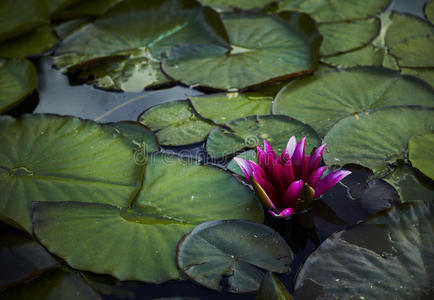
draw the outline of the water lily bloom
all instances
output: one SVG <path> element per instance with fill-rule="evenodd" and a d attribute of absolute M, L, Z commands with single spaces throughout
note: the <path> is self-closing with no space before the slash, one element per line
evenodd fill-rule
<path fill-rule="evenodd" d="M 319 197 L 345 177 L 352 172 L 345 170 L 340 170 L 330 173 L 322 179 L 321 178 L 326 169 L 326 166 L 319 167 L 324 149 L 326 145 L 323 144 L 317 148 L 309 155 L 305 155 L 305 148 L 306 138 L 304 137 L 297 143 L 295 136 L 291 136 L 286 147 L 280 156 L 276 154 L 268 142 L 264 139 L 263 148 L 257 147 L 257 156 L 258 164 L 253 161 L 248 161 L 241 158 L 234 158 L 244 173 L 247 179 L 254 189 L 258 197 L 267 208 L 272 215 L 278 218 L 289 218 L 294 212 L 306 209 L 314 199 Z"/>

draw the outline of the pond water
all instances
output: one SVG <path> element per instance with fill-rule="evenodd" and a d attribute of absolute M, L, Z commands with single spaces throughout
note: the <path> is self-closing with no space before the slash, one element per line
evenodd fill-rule
<path fill-rule="evenodd" d="M 353 174 L 333 187 L 320 200 L 315 200 L 308 211 L 297 214 L 288 221 L 276 220 L 266 213 L 264 223 L 279 232 L 294 252 L 294 257 L 289 274 L 276 274 L 291 294 L 293 293 L 298 273 L 311 253 L 333 234 L 341 230 L 356 228 L 359 223 L 375 213 L 393 206 L 401 202 L 399 192 L 412 193 L 414 179 L 420 182 L 425 188 L 417 197 L 434 197 L 434 182 L 415 169 L 411 171 L 407 181 L 401 184 L 402 191 L 396 191 L 392 185 L 393 179 L 374 179 L 366 183 L 372 175 L 371 170 L 355 165 L 346 166 Z M 68 77 L 54 67 L 54 57 L 48 54 L 30 59 L 37 66 L 39 83 L 37 93 L 33 94 L 11 114 L 16 116 L 23 112 L 43 113 L 73 116 L 102 123 L 125 121 L 137 121 L 140 115 L 148 109 L 159 104 L 206 94 L 206 90 L 200 90 L 180 85 L 175 85 L 162 89 L 148 90 L 141 92 L 120 92 L 98 89 L 79 81 L 72 76 Z M 257 293 L 237 294 L 222 291 L 215 291 L 197 284 L 190 280 L 180 281 L 171 280 L 160 284 L 153 284 L 136 281 L 119 281 L 110 276 L 83 272 L 85 277 L 94 289 L 98 291 L 102 299 L 151 299 L 177 297 L 184 299 L 253 299 Z M 224 169 L 235 154 L 242 153 L 239 149 L 226 158 L 212 158 L 207 155 L 205 141 L 185 146 L 162 146 L 160 152 L 192 157 L 204 163 Z M 410 14 L 425 18 L 423 11 L 426 0 L 393 0 L 387 10 Z M 381 239 L 374 236 L 363 245 L 369 249 L 387 247 L 381 244 Z M 0 222 L 0 230 L 4 236 L 21 234 L 16 230 Z M 9 253 L 6 247 L 0 251 L 0 261 L 7 261 Z M 321 287 L 314 284 L 311 288 L 312 299 L 321 292 Z M 434 286 L 425 292 L 426 300 L 434 296 Z M 226 277 L 221 281 L 222 287 L 227 287 Z M 3 273 L 0 279 L 7 277 Z"/>

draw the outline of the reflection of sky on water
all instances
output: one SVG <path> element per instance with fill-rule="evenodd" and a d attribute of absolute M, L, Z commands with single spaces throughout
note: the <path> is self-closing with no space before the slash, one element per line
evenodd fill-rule
<path fill-rule="evenodd" d="M 392 10 L 400 12 L 403 12 L 416 15 L 420 17 L 425 18 L 423 12 L 424 6 L 427 1 L 428 0 L 394 0 L 388 8 L 388 11 L 392 11 Z"/>
<path fill-rule="evenodd" d="M 69 85 L 68 77 L 62 74 L 57 70 L 51 67 L 53 63 L 52 56 L 46 56 L 41 59 L 39 67 L 39 90 L 38 88 L 40 102 L 34 112 L 37 113 L 51 113 L 65 115 L 71 115 L 86 119 L 97 119 L 102 122 L 114 122 L 124 120 L 136 120 L 139 115 L 148 108 L 159 103 L 175 100 L 186 99 L 186 95 L 197 95 L 202 93 L 195 90 L 179 86 L 171 88 L 155 91 L 146 91 L 138 93 L 122 92 L 114 92 L 104 91 L 85 84 L 74 86 Z M 109 111 L 122 104 L 126 105 L 110 113 Z M 105 112 L 106 116 L 102 116 Z"/>

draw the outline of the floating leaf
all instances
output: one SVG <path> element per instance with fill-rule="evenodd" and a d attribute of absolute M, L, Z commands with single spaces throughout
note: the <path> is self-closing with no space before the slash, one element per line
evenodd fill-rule
<path fill-rule="evenodd" d="M 415 200 L 413 199 L 424 200 L 433 200 L 434 190 L 434 182 L 427 177 L 424 176 L 414 168 L 407 164 L 403 164 L 396 167 L 391 174 L 386 175 L 383 179 L 394 187 L 398 192 L 402 201 L 407 202 Z"/>
<path fill-rule="evenodd" d="M 47 0 L 48 4 L 50 12 L 50 13 L 54 13 L 55 11 L 60 10 L 67 7 L 72 5 L 82 0 Z"/>
<path fill-rule="evenodd" d="M 280 235 L 272 229 L 261 224 L 236 220 L 229 221 L 217 221 L 209 222 L 199 225 L 179 242 L 177 252 L 177 263 L 180 269 L 190 278 L 196 282 L 209 288 L 219 290 L 222 279 L 226 276 L 229 292 L 242 293 L 256 291 L 259 287 L 264 275 L 258 268 L 279 273 L 289 272 L 291 263 L 293 258 L 292 251 Z"/>
<path fill-rule="evenodd" d="M 27 96 L 37 88 L 38 82 L 36 69 L 30 61 L 26 60 L 16 59 L 6 60 L 0 58 L 0 113 L 5 112 L 22 101 Z"/>
<path fill-rule="evenodd" d="M 221 38 L 213 33 L 214 28 L 218 28 L 218 16 L 208 8 L 201 7 L 195 2 L 191 0 L 167 0 L 163 1 L 155 0 L 144 1 L 136 0 L 128 0 L 115 5 L 94 22 L 68 36 L 56 52 L 55 63 L 63 72 L 79 70 L 83 71 L 82 77 L 93 77 L 93 83 L 97 86 L 103 88 L 130 91 L 139 91 L 147 87 L 167 83 L 171 81 L 160 70 L 160 56 L 162 51 L 168 47 L 176 44 L 188 42 L 195 43 L 222 43 Z"/>
<path fill-rule="evenodd" d="M 321 55 L 332 55 L 353 50 L 361 47 L 372 41 L 378 34 L 382 25 L 378 18 L 370 18 L 365 20 L 360 20 L 349 22 L 328 23 L 320 24 L 318 26 L 320 33 L 323 35 L 324 39 L 320 49 Z"/>
<path fill-rule="evenodd" d="M 50 50 L 58 44 L 59 40 L 51 26 L 45 25 L 37 28 L 33 31 L 12 39 L 0 44 L 0 56 L 10 58 L 15 58 L 13 57 L 22 58 L 42 54 Z"/>
<path fill-rule="evenodd" d="M 66 7 L 59 11 L 56 11 L 52 16 L 53 19 L 58 20 L 86 18 L 98 17 L 110 8 L 123 0 L 94 0 L 90 1 L 84 0 L 78 0 L 74 5 Z"/>
<path fill-rule="evenodd" d="M 227 0 L 197 0 L 204 5 L 210 6 L 220 12 L 228 12 L 239 9 L 244 10 L 260 9 L 265 7 L 277 1 L 275 0 L 239 0 L 235 1 Z"/>
<path fill-rule="evenodd" d="M 56 259 L 48 253 L 44 247 L 34 240 L 22 233 L 8 227 L 0 228 L 0 264 L 4 272 L 0 272 L 0 290 L 30 279 L 50 270 L 51 270 L 60 266 L 60 261 Z"/>
<path fill-rule="evenodd" d="M 256 299 L 259 300 L 266 300 L 270 299 L 277 300 L 291 300 L 293 299 L 285 287 L 279 280 L 275 275 L 270 272 L 267 272 L 259 289 Z"/>
<path fill-rule="evenodd" d="M 231 121 L 225 124 L 225 128 L 215 128 L 208 136 L 206 147 L 207 151 L 211 157 L 224 157 L 235 153 L 244 149 L 255 148 L 262 145 L 264 139 L 270 143 L 276 152 L 282 152 L 286 146 L 290 137 L 294 135 L 299 139 L 306 136 L 306 151 L 308 152 L 314 147 L 319 145 L 320 139 L 314 130 L 309 126 L 303 123 L 285 116 L 277 115 L 268 115 L 264 116 L 252 116 Z"/>
<path fill-rule="evenodd" d="M 420 170 L 424 174 L 434 180 L 434 162 L 432 156 L 434 149 L 434 133 L 432 132 L 426 135 L 414 136 L 409 140 L 408 149 L 409 147 L 409 158 L 411 162 L 412 166 Z"/>
<path fill-rule="evenodd" d="M 90 23 L 91 23 L 91 20 L 86 18 L 82 18 L 80 19 L 76 19 L 64 22 L 56 26 L 55 30 L 57 35 L 63 39 L 64 39 L 73 32 L 77 30 Z"/>
<path fill-rule="evenodd" d="M 426 3 L 424 10 L 426 16 L 428 20 L 432 23 L 434 23 L 434 3 L 433 1 L 429 1 L 431 2 Z"/>
<path fill-rule="evenodd" d="M 371 169 L 375 175 L 380 175 L 385 172 L 389 171 L 390 166 L 396 165 L 397 161 L 404 161 L 406 157 L 407 147 L 409 139 L 413 136 L 422 134 L 434 130 L 434 111 L 431 109 L 427 109 L 419 107 L 394 107 L 382 109 L 377 111 L 367 111 L 363 114 L 350 116 L 343 119 L 333 126 L 324 138 L 324 142 L 328 144 L 328 151 L 324 153 L 324 159 L 327 165 L 343 165 L 353 163 L 362 165 Z"/>
<path fill-rule="evenodd" d="M 166 155 L 148 155 L 143 186 L 134 205 L 129 208 L 118 208 L 111 205 L 96 203 L 62 202 L 39 202 L 34 205 L 33 219 L 35 233 L 40 241 L 51 252 L 63 258 L 74 268 L 112 275 L 121 280 L 140 280 L 150 282 L 160 282 L 171 279 L 179 279 L 180 275 L 175 264 L 176 244 L 183 235 L 202 222 L 218 219 L 237 218 L 261 221 L 263 213 L 259 203 L 249 189 L 238 182 L 234 177 L 220 169 L 201 165 Z"/>
<path fill-rule="evenodd" d="M 347 298 L 351 295 L 358 299 L 430 299 L 432 294 L 432 278 L 434 250 L 434 207 L 431 201 L 419 202 L 402 204 L 371 218 L 352 229 L 336 233 L 324 242 L 306 261 L 298 275 L 294 295 L 296 299 L 314 299 Z"/>
<path fill-rule="evenodd" d="M 141 124 L 137 122 L 129 121 L 123 121 L 122 122 L 112 123 L 107 124 L 115 128 L 125 137 L 131 141 L 135 145 L 144 150 L 144 152 L 155 152 L 159 151 L 159 146 L 156 140 L 156 137 L 151 130 Z"/>
<path fill-rule="evenodd" d="M 381 68 L 368 67 L 320 73 L 309 77 L 290 82 L 285 88 L 281 90 L 274 101 L 273 112 L 279 114 L 286 114 L 292 117 L 310 125 L 323 136 L 334 123 L 345 117 L 356 114 L 360 114 L 367 110 L 388 106 L 409 105 L 434 106 L 433 89 L 421 81 L 409 76 L 403 76 L 398 72 Z"/>
<path fill-rule="evenodd" d="M 331 22 L 348 21 L 356 19 L 364 19 L 368 17 L 374 16 L 388 7 L 390 0 L 355 0 L 351 1 L 343 0 L 332 0 L 328 1 L 318 0 L 284 0 L 279 3 L 279 10 L 294 10 L 304 12 L 311 15 L 318 22 Z"/>
<path fill-rule="evenodd" d="M 65 300 L 95 300 L 102 299 L 96 293 L 79 274 L 71 271 L 59 270 L 47 274 L 33 280 L 27 282 L 20 286 L 8 289 L 6 291 L 0 292 L 0 297 L 5 300 L 39 299 L 50 300 L 56 300 L 60 299 Z"/>
<path fill-rule="evenodd" d="M 231 93 L 212 94 L 208 95 L 195 97 L 190 97 L 191 103 L 195 110 L 203 117 L 212 121 L 217 124 L 223 124 L 229 121 L 240 118 L 253 115 L 267 115 L 271 113 L 271 107 L 273 96 L 265 94 L 252 92 L 244 93 L 233 92 Z"/>
<path fill-rule="evenodd" d="M 421 79 L 428 83 L 433 87 L 434 87 L 434 68 L 425 68 L 427 69 L 421 68 L 413 68 L 415 69 L 407 68 L 402 68 L 401 73 L 401 74 L 408 75 L 412 75 Z"/>
<path fill-rule="evenodd" d="M 429 37 L 417 37 L 409 39 L 395 46 L 390 50 L 390 54 L 394 56 L 397 60 L 399 65 L 402 67 L 434 67 L 434 35 Z"/>
<path fill-rule="evenodd" d="M 321 38 L 312 19 L 308 15 L 292 12 L 286 12 L 278 14 L 270 15 L 238 13 L 220 15 L 227 32 L 228 40 L 226 45 L 208 43 L 199 45 L 189 41 L 189 43 L 172 47 L 166 53 L 167 59 L 163 59 L 162 66 L 165 73 L 187 85 L 198 85 L 222 90 L 241 89 L 268 81 L 296 76 L 305 73 L 309 73 L 317 69 L 318 54 Z"/>
<path fill-rule="evenodd" d="M 47 3 L 46 1 L 36 0 L 2 0 L 0 3 L 0 43 L 6 40 L 20 35 L 34 30 L 37 27 L 49 23 L 49 15 Z"/>
<path fill-rule="evenodd" d="M 199 117 L 187 100 L 183 100 L 181 101 L 174 101 L 158 105 L 155 106 L 146 111 L 139 117 L 139 121 L 154 131 L 156 131 L 156 135 L 160 144 L 163 145 L 173 146 L 191 144 L 205 140 L 208 134 L 215 126 L 215 125 Z"/>
<path fill-rule="evenodd" d="M 118 207 L 126 206 L 139 189 L 142 169 L 136 162 L 134 158 L 134 146 L 121 137 L 111 126 L 102 126 L 90 121 L 82 121 L 75 118 L 33 114 L 25 115 L 16 120 L 9 117 L 0 117 L 0 124 L 0 161 L 0 217 L 28 232 L 32 231 L 30 216 L 32 201 L 78 201 L 102 203 L 108 203 Z"/>

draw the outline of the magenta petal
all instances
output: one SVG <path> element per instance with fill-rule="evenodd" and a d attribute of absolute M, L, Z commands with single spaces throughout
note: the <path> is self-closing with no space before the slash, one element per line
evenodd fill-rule
<path fill-rule="evenodd" d="M 272 158 L 276 157 L 276 154 L 270 144 L 265 140 L 263 140 L 263 150 L 268 154 L 270 154 L 274 157 Z"/>
<path fill-rule="evenodd" d="M 328 175 L 318 183 L 317 187 L 315 189 L 315 193 L 314 198 L 316 198 L 322 195 L 323 194 L 337 183 L 348 175 L 352 173 L 351 172 L 346 170 L 340 170 L 332 173 Z"/>
<path fill-rule="evenodd" d="M 311 157 L 309 169 L 310 174 L 311 173 L 318 168 L 324 150 L 326 146 L 326 144 L 323 144 L 317 148 L 314 152 Z"/>
<path fill-rule="evenodd" d="M 301 191 L 303 187 L 303 181 L 301 180 L 297 180 L 299 181 L 292 182 L 289 186 L 285 194 L 284 200 L 284 204 L 287 206 L 291 207 L 295 207 L 296 204 Z"/>
<path fill-rule="evenodd" d="M 281 158 L 282 156 L 282 161 L 285 162 L 290 159 L 291 159 L 295 150 L 297 144 L 295 135 L 294 137 L 293 135 L 289 140 L 285 149 L 282 153 Z"/>
<path fill-rule="evenodd" d="M 243 172 L 249 183 L 251 183 L 250 177 L 252 174 L 253 170 L 249 162 L 248 161 L 241 158 L 235 157 L 234 159 L 235 161 L 239 166 Z"/>
<path fill-rule="evenodd" d="M 323 167 L 316 169 L 309 177 L 307 181 L 307 182 L 309 185 L 311 187 L 315 189 L 315 188 L 319 181 L 322 175 L 326 169 L 328 167 L 324 166 Z"/>
<path fill-rule="evenodd" d="M 302 164 L 301 171 L 301 177 L 305 182 L 308 179 L 309 175 L 309 169 L 310 155 L 307 155 L 304 159 Z"/>
<path fill-rule="evenodd" d="M 276 214 L 274 211 L 270 210 L 269 209 L 269 213 L 273 215 L 274 217 L 279 218 L 287 218 L 291 216 L 294 212 L 294 209 L 290 207 L 290 208 L 285 209 L 280 212 L 281 213 Z"/>
<path fill-rule="evenodd" d="M 293 167 L 292 162 L 291 160 L 288 160 L 285 165 L 285 168 L 287 176 L 288 176 L 287 179 L 288 184 L 294 181 L 295 179 Z"/>
<path fill-rule="evenodd" d="M 293 155 L 291 159 L 293 163 L 294 172 L 297 179 L 301 177 L 302 169 L 302 165 L 304 157 L 304 153 L 305 145 L 306 138 L 304 136 L 299 142 L 297 145 Z"/>
<path fill-rule="evenodd" d="M 257 164 L 253 161 L 249 161 L 250 165 L 252 169 L 252 175 L 254 176 L 256 180 L 261 179 L 259 180 L 264 180 L 269 181 L 269 179 L 267 175 L 263 169 Z"/>
<path fill-rule="evenodd" d="M 272 165 L 272 167 L 269 174 L 272 178 L 272 182 L 276 189 L 278 189 L 279 193 L 279 194 L 283 195 L 285 193 L 287 186 L 286 187 L 288 178 L 286 173 L 286 169 L 284 165 L 282 165 L 278 159 L 275 159 Z"/>

